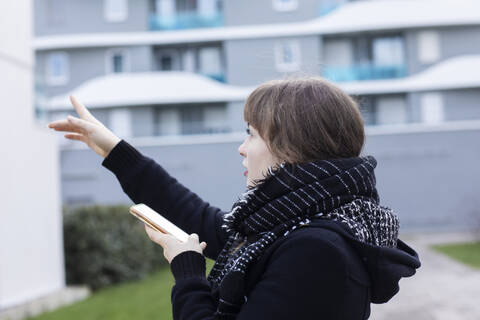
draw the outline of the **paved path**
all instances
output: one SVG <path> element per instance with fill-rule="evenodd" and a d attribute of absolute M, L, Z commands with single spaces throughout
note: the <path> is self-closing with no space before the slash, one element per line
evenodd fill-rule
<path fill-rule="evenodd" d="M 480 320 L 480 270 L 466 266 L 452 259 L 429 248 L 430 244 L 475 241 L 473 233 L 464 233 L 445 233 L 401 234 L 400 238 L 417 251 L 422 264 L 414 276 L 400 280 L 400 292 L 385 304 L 371 304 L 371 314 L 370 319 L 377 320 Z"/>

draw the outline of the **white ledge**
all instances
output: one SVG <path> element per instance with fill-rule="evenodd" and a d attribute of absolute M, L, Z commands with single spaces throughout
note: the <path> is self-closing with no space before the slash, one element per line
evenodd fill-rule
<path fill-rule="evenodd" d="M 243 101 L 254 88 L 228 85 L 197 74 L 186 72 L 165 72 L 126 73 L 115 74 L 94 78 L 84 83 L 68 94 L 54 97 L 47 102 L 47 110 L 66 110 L 73 109 L 69 100 L 68 95 L 74 95 L 87 106 L 92 109 L 100 108 L 120 107 L 165 104 L 200 103 Z"/>

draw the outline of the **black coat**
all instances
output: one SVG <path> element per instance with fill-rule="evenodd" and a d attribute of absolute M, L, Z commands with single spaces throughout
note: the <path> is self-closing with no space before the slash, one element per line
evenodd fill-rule
<path fill-rule="evenodd" d="M 398 240 L 396 249 L 369 245 L 354 239 L 341 223 L 329 220 L 315 220 L 313 224 L 298 228 L 273 243 L 248 271 L 246 278 L 246 301 L 236 319 L 367 319 L 370 314 L 370 303 L 383 303 L 388 301 L 399 291 L 399 278 L 411 276 L 420 265 L 417 253 L 402 241 Z M 200 241 L 208 243 L 203 255 L 215 260 L 226 242 L 227 235 L 221 226 L 225 212 L 203 200 L 176 180 L 152 159 L 143 155 L 123 139 L 115 147 L 101 164 L 114 173 L 118 179 L 123 190 L 135 204 L 143 203 L 160 213 L 189 234 L 198 233 Z M 171 294 L 174 319 L 214 319 L 214 313 L 217 307 L 217 292 L 213 292 L 205 275 L 205 257 L 196 251 L 186 251 L 176 256 L 172 261 L 170 267 L 176 281 Z"/>

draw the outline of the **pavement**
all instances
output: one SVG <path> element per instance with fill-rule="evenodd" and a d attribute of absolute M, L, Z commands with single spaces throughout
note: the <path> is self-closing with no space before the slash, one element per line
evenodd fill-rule
<path fill-rule="evenodd" d="M 34 299 L 25 303 L 5 309 L 0 310 L 0 320 L 20 320 L 36 316 L 48 311 L 54 310 L 60 307 L 66 306 L 80 301 L 87 298 L 91 294 L 91 290 L 86 285 L 71 285 L 42 297 Z"/>
<path fill-rule="evenodd" d="M 378 320 L 468 320 L 480 320 L 480 270 L 467 266 L 429 248 L 433 244 L 439 244 L 478 241 L 480 233 L 466 232 L 451 232 L 435 233 L 421 232 L 423 233 L 400 234 L 399 238 L 417 251 L 422 265 L 412 277 L 401 279 L 399 283 L 400 291 L 391 300 L 384 304 L 371 304 L 371 314 L 369 319 Z"/>

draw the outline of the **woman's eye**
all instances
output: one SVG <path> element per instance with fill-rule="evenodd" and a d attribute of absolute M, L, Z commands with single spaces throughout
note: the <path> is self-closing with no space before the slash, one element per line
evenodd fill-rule
<path fill-rule="evenodd" d="M 249 128 L 246 128 L 246 132 L 249 136 L 251 133 Z"/>

